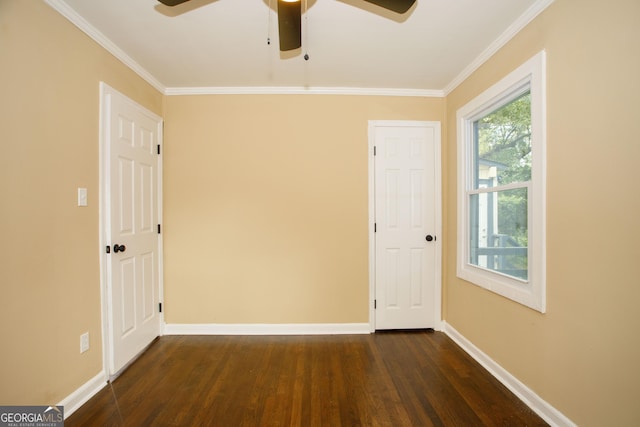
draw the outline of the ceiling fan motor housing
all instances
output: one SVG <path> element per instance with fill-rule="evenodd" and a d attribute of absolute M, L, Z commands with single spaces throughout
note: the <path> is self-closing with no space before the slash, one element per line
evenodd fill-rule
<path fill-rule="evenodd" d="M 301 26 L 302 4 L 301 0 L 277 0 L 277 5 L 280 51 L 290 51 L 301 47 Z M 363 0 L 365 1 L 398 13 L 405 13 L 417 0 Z M 175 6 L 190 0 L 157 0 L 167 6 Z M 307 54 L 304 59 L 308 59 Z"/>
<path fill-rule="evenodd" d="M 279 37 L 280 51 L 286 51 L 293 50 L 301 47 L 301 1 L 293 1 L 278 0 L 278 15 Z"/>

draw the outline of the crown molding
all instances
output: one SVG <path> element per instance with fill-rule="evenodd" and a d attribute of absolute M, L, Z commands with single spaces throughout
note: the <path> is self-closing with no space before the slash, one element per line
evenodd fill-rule
<path fill-rule="evenodd" d="M 361 88 L 339 87 L 282 87 L 275 86 L 271 87 L 167 87 L 164 93 L 169 96 L 188 95 L 302 95 L 344 95 L 367 96 L 389 96 L 412 97 L 444 97 L 444 92 L 440 90 L 407 89 L 387 88 Z"/>
<path fill-rule="evenodd" d="M 487 61 L 501 48 L 505 45 L 528 24 L 551 5 L 556 0 L 538 0 L 530 7 L 514 22 L 491 44 L 457 76 L 443 89 L 444 96 L 448 95 L 454 90 L 474 72 Z"/>
<path fill-rule="evenodd" d="M 44 0 L 44 2 L 54 9 L 105 49 L 160 92 L 164 93 L 166 89 L 164 85 L 145 69 L 128 55 L 108 38 L 83 18 L 62 0 Z"/>
<path fill-rule="evenodd" d="M 228 94 L 232 95 L 247 94 L 265 94 L 269 95 L 278 94 L 337 95 L 423 97 L 444 97 L 445 93 L 441 90 L 434 90 L 387 88 L 361 88 L 339 87 L 206 87 L 166 87 L 150 73 L 133 59 L 102 33 L 83 18 L 62 0 L 44 0 L 44 2 L 54 9 L 142 78 L 163 94 L 168 95 L 213 95 Z"/>
<path fill-rule="evenodd" d="M 252 95 L 256 94 L 275 95 L 287 94 L 296 95 L 304 94 L 309 95 L 340 95 L 373 96 L 426 97 L 442 98 L 447 96 L 519 32 L 556 0 L 538 0 L 512 24 L 486 49 L 443 89 L 414 89 L 380 88 L 334 87 L 176 87 L 167 87 L 133 59 L 108 38 L 84 19 L 62 0 L 44 0 L 44 2 L 54 9 L 156 89 L 167 96 L 184 95 L 239 95 L 243 94 Z"/>

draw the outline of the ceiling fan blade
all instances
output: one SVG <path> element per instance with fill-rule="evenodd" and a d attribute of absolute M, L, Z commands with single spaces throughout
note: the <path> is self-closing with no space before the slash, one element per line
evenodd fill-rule
<path fill-rule="evenodd" d="M 278 14 L 279 38 L 280 50 L 283 51 L 293 50 L 301 47 L 301 1 L 292 1 L 278 0 Z"/>
<path fill-rule="evenodd" d="M 414 4 L 416 0 L 364 0 L 366 1 L 392 11 L 399 13 L 405 13 Z"/>
<path fill-rule="evenodd" d="M 175 6 L 186 2 L 190 0 L 157 0 L 161 3 L 167 6 Z"/>

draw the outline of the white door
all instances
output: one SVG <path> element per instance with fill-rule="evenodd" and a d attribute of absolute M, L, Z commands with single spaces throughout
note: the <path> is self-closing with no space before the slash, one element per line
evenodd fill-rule
<path fill-rule="evenodd" d="M 439 230 L 440 190 L 439 165 L 440 123 L 426 122 L 375 122 L 371 128 L 375 149 L 374 164 L 375 234 L 375 329 L 393 329 L 436 328 L 440 310 L 440 254 Z"/>
<path fill-rule="evenodd" d="M 108 338 L 109 364 L 110 375 L 115 375 L 160 334 L 159 293 L 159 269 L 161 258 L 159 247 L 160 166 L 159 149 L 161 141 L 162 119 L 107 86 L 103 85 L 103 109 L 102 116 L 104 156 L 103 180 L 105 184 L 104 195 L 105 212 L 104 217 L 107 289 L 109 334 Z"/>

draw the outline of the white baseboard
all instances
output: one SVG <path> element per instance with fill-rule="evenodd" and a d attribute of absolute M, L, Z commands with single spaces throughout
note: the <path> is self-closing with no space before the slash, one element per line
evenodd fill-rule
<path fill-rule="evenodd" d="M 445 322 L 443 331 L 466 352 L 486 369 L 497 379 L 541 417 L 552 426 L 563 427 L 576 427 L 576 424 L 555 408 L 544 400 L 533 391 L 488 356 L 450 325 Z"/>
<path fill-rule="evenodd" d="M 102 389 L 107 383 L 107 375 L 103 371 L 91 379 L 57 404 L 60 406 L 64 406 L 64 419 L 68 417 Z"/>
<path fill-rule="evenodd" d="M 166 324 L 162 327 L 164 335 L 330 335 L 353 334 L 367 334 L 371 333 L 369 323 L 358 323 L 336 324 L 329 324 Z"/>

